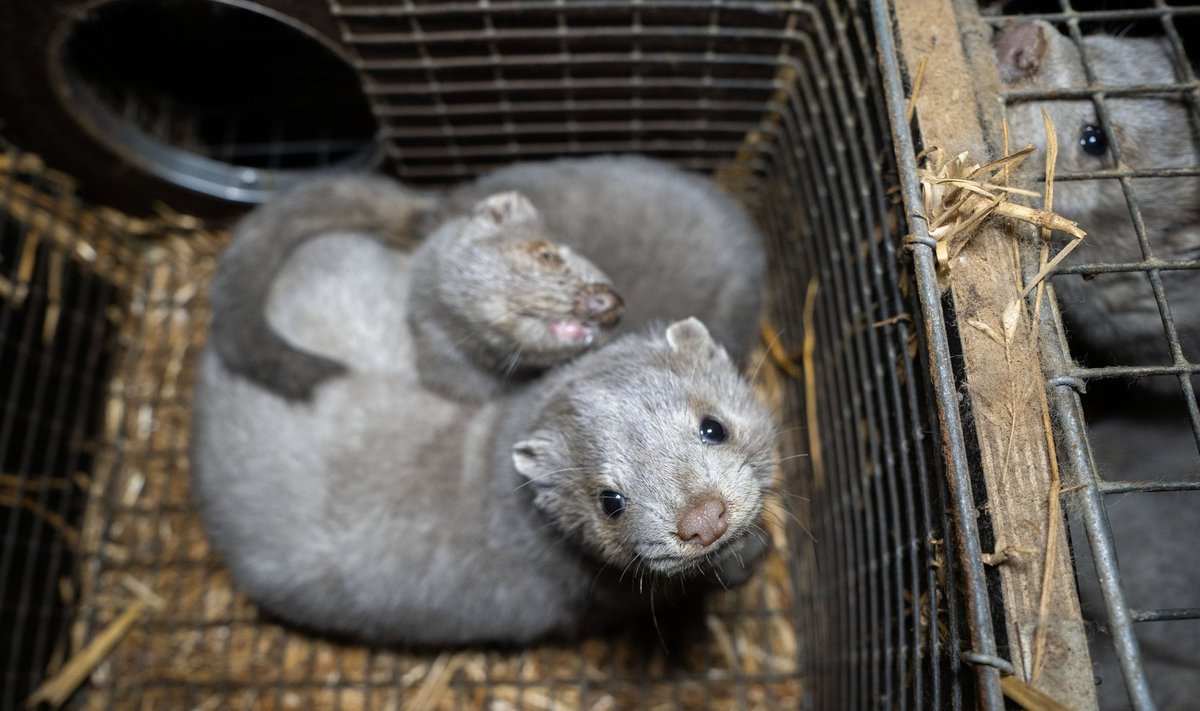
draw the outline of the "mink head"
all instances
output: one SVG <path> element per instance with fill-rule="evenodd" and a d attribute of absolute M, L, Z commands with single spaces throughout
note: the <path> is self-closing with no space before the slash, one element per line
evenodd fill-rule
<path fill-rule="evenodd" d="M 549 394 L 537 401 L 537 416 L 512 449 L 514 463 L 534 492 L 535 505 L 549 515 L 564 532 L 605 564 L 639 575 L 646 572 L 669 575 L 703 572 L 736 542 L 756 528 L 773 471 L 776 428 L 748 383 L 700 321 L 689 319 L 674 323 L 655 337 L 627 336 L 577 360 L 557 373 Z"/>
<path fill-rule="evenodd" d="M 1197 166 L 1197 135 L 1181 93 L 1110 94 L 1103 100 L 1104 115 L 1090 96 L 1085 60 L 1097 87 L 1116 88 L 1147 84 L 1167 85 L 1179 82 L 1167 43 L 1160 38 L 1093 35 L 1083 37 L 1081 46 L 1045 21 L 1025 21 L 1006 27 L 995 35 L 993 45 L 1002 78 L 1014 89 L 1048 93 L 1057 90 L 1076 90 L 1074 98 L 1034 97 L 1010 104 L 1006 112 L 1010 133 L 1010 152 L 1031 144 L 1038 148 L 1037 158 L 1026 162 L 1038 173 L 1045 171 L 1046 136 L 1041 111 L 1045 111 L 1054 123 L 1058 149 L 1056 170 L 1059 175 L 1117 169 L 1114 150 L 1119 148 L 1123 167 L 1141 169 Z M 1088 241 L 1105 242 L 1106 259 L 1140 259 L 1125 195 L 1118 179 L 1058 180 L 1055 187 L 1055 211 L 1077 222 L 1090 234 Z M 1136 178 L 1131 183 L 1144 215 L 1149 237 L 1164 258 L 1178 257 L 1184 246 L 1178 232 L 1200 220 L 1200 178 Z"/>
<path fill-rule="evenodd" d="M 499 370 L 521 367 L 544 368 L 563 362 L 606 339 L 617 322 L 623 305 L 608 277 L 587 259 L 549 238 L 534 206 L 521 194 L 512 192 L 495 194 L 477 204 L 470 215 L 444 224 L 440 229 L 459 232 L 438 261 L 437 295 L 464 335 L 462 347 L 476 351 L 475 358 Z"/>

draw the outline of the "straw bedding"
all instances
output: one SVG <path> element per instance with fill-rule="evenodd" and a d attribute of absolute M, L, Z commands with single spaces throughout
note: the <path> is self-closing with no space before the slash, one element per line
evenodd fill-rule
<path fill-rule="evenodd" d="M 788 551 L 797 547 L 796 517 L 804 503 L 782 496 L 771 501 L 764 526 L 773 537 L 774 548 L 750 583 L 736 591 L 713 596 L 686 626 L 696 640 L 667 653 L 654 630 L 632 630 L 573 643 L 553 643 L 522 650 L 408 651 L 370 648 L 317 637 L 271 622 L 231 586 L 227 572 L 209 545 L 189 499 L 188 462 L 189 407 L 194 370 L 209 318 L 205 292 L 226 233 L 206 230 L 194 220 L 165 212 L 160 219 L 139 220 L 84 206 L 69 198 L 70 184 L 63 182 L 42 189 L 29 209 L 45 217 L 58 210 L 64 229 L 54 238 L 79 253 L 106 250 L 91 267 L 122 284 L 128 296 L 116 318 L 120 332 L 94 471 L 85 473 L 89 500 L 77 544 L 83 565 L 77 581 L 63 581 L 62 592 L 76 598 L 71 648 L 58 655 L 46 677 L 75 664 L 82 708 L 207 708 L 472 709 L 773 708 L 797 705 L 802 695 L 795 564 Z M 763 396 L 781 409 L 785 376 L 771 360 L 756 370 Z M 109 631 L 108 649 L 87 648 Z M 60 695 L 69 693 L 73 682 L 64 678 Z"/>

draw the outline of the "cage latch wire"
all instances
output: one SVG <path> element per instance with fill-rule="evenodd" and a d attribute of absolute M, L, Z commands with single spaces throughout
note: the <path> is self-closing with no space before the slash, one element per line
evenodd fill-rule
<path fill-rule="evenodd" d="M 961 658 L 969 663 L 976 665 L 983 665 L 993 667 L 1001 671 L 1002 674 L 1011 675 L 1015 673 L 1015 668 L 1011 662 L 998 656 L 981 653 L 972 650 L 960 653 Z"/>

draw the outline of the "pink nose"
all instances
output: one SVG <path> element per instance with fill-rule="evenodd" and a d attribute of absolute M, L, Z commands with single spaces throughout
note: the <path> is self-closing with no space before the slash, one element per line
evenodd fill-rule
<path fill-rule="evenodd" d="M 590 320 L 604 327 L 611 327 L 617 323 L 623 306 L 623 302 L 619 295 L 609 286 L 598 283 L 592 283 L 581 288 L 576 296 L 574 304 L 574 313 L 579 317 Z"/>
<path fill-rule="evenodd" d="M 708 496 L 689 506 L 681 515 L 678 520 L 677 534 L 684 542 L 695 542 L 707 548 L 718 540 L 728 529 L 725 502 L 719 498 Z"/>

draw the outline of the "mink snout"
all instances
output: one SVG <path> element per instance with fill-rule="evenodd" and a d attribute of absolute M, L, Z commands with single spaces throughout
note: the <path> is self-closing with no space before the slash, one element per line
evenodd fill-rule
<path fill-rule="evenodd" d="M 709 496 L 698 501 L 685 510 L 678 520 L 677 535 L 685 542 L 695 542 L 704 547 L 711 546 L 721 538 L 728 529 L 727 508 L 725 502 L 720 498 Z"/>
<path fill-rule="evenodd" d="M 575 296 L 573 312 L 578 317 L 595 323 L 604 327 L 610 327 L 615 325 L 619 319 L 623 305 L 623 301 L 617 293 L 610 287 L 601 283 L 592 283 L 581 288 Z"/>

